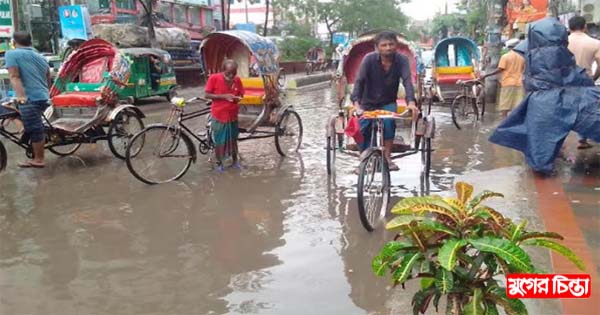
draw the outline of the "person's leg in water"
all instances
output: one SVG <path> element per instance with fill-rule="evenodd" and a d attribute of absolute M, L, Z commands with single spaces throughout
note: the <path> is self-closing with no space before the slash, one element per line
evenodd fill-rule
<path fill-rule="evenodd" d="M 388 167 L 390 171 L 398 171 L 399 167 L 392 161 L 392 152 L 395 135 L 396 125 L 394 119 L 384 119 L 384 155 L 388 163 Z M 393 103 L 393 104 L 384 105 L 383 109 L 389 111 L 396 113 L 397 111 L 397 104 Z"/>
<path fill-rule="evenodd" d="M 21 116 L 25 131 L 30 138 L 33 154 L 33 159 L 19 164 L 20 167 L 29 167 L 42 168 L 46 165 L 44 163 L 45 155 L 44 157 L 45 150 L 44 143 L 44 128 L 42 118 L 43 111 L 47 106 L 47 102 L 44 101 L 40 102 L 32 102 L 18 107 L 21 112 Z"/>

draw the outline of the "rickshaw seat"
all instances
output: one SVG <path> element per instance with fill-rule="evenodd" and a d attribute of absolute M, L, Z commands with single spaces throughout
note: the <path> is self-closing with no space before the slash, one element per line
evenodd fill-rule
<path fill-rule="evenodd" d="M 58 107 L 93 107 L 97 106 L 96 99 L 101 96 L 101 92 L 68 92 L 52 97 L 52 102 L 53 106 Z"/>
<path fill-rule="evenodd" d="M 98 83 L 103 79 L 103 75 L 106 70 L 108 62 L 108 58 L 104 57 L 105 58 L 100 58 L 86 64 L 82 68 L 79 78 L 79 82 L 84 83 Z"/>
<path fill-rule="evenodd" d="M 262 78 L 241 78 L 242 84 L 244 88 L 244 96 L 240 103 L 238 104 L 243 105 L 256 105 L 258 106 L 263 105 L 263 98 L 265 94 L 264 82 Z"/>
<path fill-rule="evenodd" d="M 455 84 L 460 80 L 464 80 L 462 81 L 474 79 L 475 77 L 473 73 L 464 73 L 462 74 L 438 74 L 437 77 L 437 83 L 440 84 Z"/>

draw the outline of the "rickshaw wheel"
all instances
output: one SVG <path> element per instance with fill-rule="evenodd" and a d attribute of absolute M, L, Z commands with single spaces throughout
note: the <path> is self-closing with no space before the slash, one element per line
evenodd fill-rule
<path fill-rule="evenodd" d="M 335 166 L 336 150 L 336 140 L 335 136 L 328 135 L 327 138 L 327 174 L 330 175 L 332 174 Z"/>
<path fill-rule="evenodd" d="M 6 168 L 7 164 L 8 157 L 7 152 L 2 142 L 0 140 L 0 172 L 1 172 Z"/>
<path fill-rule="evenodd" d="M 286 110 L 282 116 L 276 127 L 275 142 L 278 153 L 282 156 L 288 156 L 292 153 L 297 152 L 302 142 L 303 128 L 300 116 L 294 110 Z"/>
<path fill-rule="evenodd" d="M 180 179 L 188 170 L 196 158 L 195 149 L 193 143 L 189 137 L 179 129 L 164 125 L 152 125 L 135 135 L 128 146 L 126 160 L 127 167 L 131 174 L 139 180 L 147 184 L 156 184 L 165 183 Z"/>
<path fill-rule="evenodd" d="M 126 157 L 128 145 L 132 137 L 144 129 L 144 125 L 137 113 L 129 110 L 120 111 L 110 124 L 108 132 L 108 144 L 110 149 L 114 156 L 120 159 L 125 159 Z"/>
<path fill-rule="evenodd" d="M 47 149 L 51 152 L 56 155 L 61 156 L 68 156 L 73 154 L 81 147 L 81 143 L 75 143 L 73 144 L 61 145 L 50 147 Z"/>
<path fill-rule="evenodd" d="M 461 129 L 461 125 L 463 125 L 476 122 L 479 118 L 479 110 L 474 100 L 463 95 L 458 95 L 453 101 L 451 107 L 452 120 L 457 129 Z"/>
<path fill-rule="evenodd" d="M 431 143 L 432 139 L 428 137 L 422 137 L 421 140 L 421 155 L 422 169 L 424 174 L 426 178 L 429 178 L 431 166 L 431 158 L 432 150 Z"/>
<path fill-rule="evenodd" d="M 365 229 L 370 232 L 374 230 L 383 223 L 383 218 L 386 214 L 390 196 L 390 175 L 387 162 L 383 157 L 382 150 L 372 149 L 361 162 L 359 168 L 358 186 L 357 190 L 358 194 L 357 198 L 359 214 L 361 222 Z"/>

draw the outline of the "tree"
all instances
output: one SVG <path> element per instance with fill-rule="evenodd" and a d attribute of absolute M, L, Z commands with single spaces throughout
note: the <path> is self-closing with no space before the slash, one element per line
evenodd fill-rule
<path fill-rule="evenodd" d="M 152 48 L 158 48 L 158 43 L 156 39 L 156 35 L 154 27 L 154 19 L 153 6 L 156 2 L 156 0 L 138 0 L 142 6 L 144 10 L 143 23 L 148 29 L 148 37 Z"/>
<path fill-rule="evenodd" d="M 268 23 L 269 13 L 270 5 L 270 1 L 268 0 L 266 0 L 266 6 L 265 21 L 263 31 L 263 36 L 266 37 L 267 35 Z"/>
<path fill-rule="evenodd" d="M 402 13 L 399 5 L 409 0 L 381 0 L 377 1 L 375 6 L 373 0 L 350 0 L 345 2 L 341 9 L 341 14 L 344 18 L 340 24 L 339 30 L 348 32 L 355 35 L 371 30 L 382 29 L 388 29 L 400 32 L 406 32 L 408 21 L 408 17 Z"/>

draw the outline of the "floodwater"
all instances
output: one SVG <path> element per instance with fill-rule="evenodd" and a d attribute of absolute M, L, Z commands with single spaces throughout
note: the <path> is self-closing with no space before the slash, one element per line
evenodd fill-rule
<path fill-rule="evenodd" d="M 393 237 L 393 233 L 384 231 L 365 232 L 357 215 L 355 177 L 351 171 L 357 164 L 356 158 L 338 156 L 335 175 L 328 178 L 325 165 L 325 122 L 336 110 L 330 89 L 323 87 L 289 93 L 288 101 L 295 105 L 304 122 L 304 139 L 299 156 L 281 160 L 271 139 L 243 142 L 241 147 L 244 169 L 218 174 L 212 172 L 202 156 L 180 182 L 147 187 L 131 176 L 123 162 L 113 158 L 104 144 L 88 145 L 71 158 L 49 158 L 44 170 L 18 170 L 15 164 L 23 155 L 13 146 L 7 146 L 10 153 L 8 170 L 0 176 L 0 314 L 391 314 L 410 314 L 411 287 L 391 289 L 389 279 L 375 277 L 370 270 L 370 262 L 382 245 Z M 476 190 L 488 189 L 503 192 L 508 198 L 490 203 L 514 219 L 527 219 L 535 228 L 543 228 L 536 214 L 530 175 L 518 153 L 490 145 L 486 140 L 498 119 L 491 114 L 482 124 L 459 131 L 452 127 L 447 109 L 434 108 L 437 125 L 430 187 L 431 193 L 450 194 L 455 180 L 466 180 L 476 185 Z M 412 156 L 399 161 L 401 171 L 392 175 L 394 201 L 421 193 L 420 157 Z M 529 314 L 560 314 L 560 304 L 553 301 L 533 302 Z M 542 267 L 549 268 L 549 255 L 543 251 L 532 254 Z M 167 114 L 163 111 L 151 111 L 149 120 L 158 121 Z"/>

